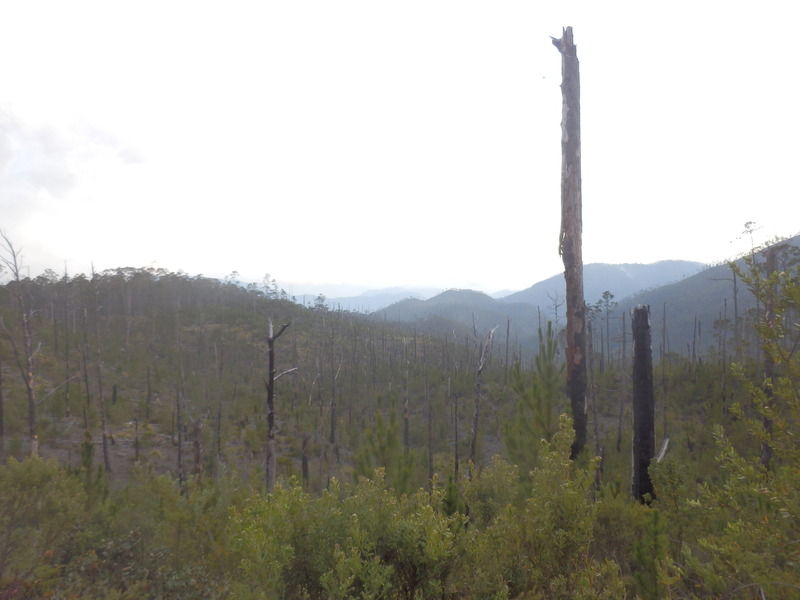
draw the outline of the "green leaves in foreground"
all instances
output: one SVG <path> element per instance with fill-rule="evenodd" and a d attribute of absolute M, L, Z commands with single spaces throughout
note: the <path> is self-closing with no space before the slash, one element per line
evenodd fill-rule
<path fill-rule="evenodd" d="M 12 458 L 0 470 L 0 582 L 7 582 L 16 578 L 40 580 L 47 580 L 58 576 L 55 549 L 82 520 L 86 501 L 85 494 L 79 481 L 66 473 L 55 461 L 34 457 L 20 462 Z"/>

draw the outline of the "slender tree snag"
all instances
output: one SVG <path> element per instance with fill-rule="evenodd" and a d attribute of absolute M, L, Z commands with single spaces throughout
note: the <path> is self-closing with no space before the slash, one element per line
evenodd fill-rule
<path fill-rule="evenodd" d="M 587 380 L 585 348 L 585 303 L 583 287 L 582 241 L 581 143 L 580 138 L 580 92 L 579 65 L 571 27 L 565 27 L 561 39 L 553 39 L 553 43 L 562 55 L 562 149 L 561 200 L 562 216 L 559 249 L 565 268 L 567 323 L 566 329 L 567 339 L 566 357 L 567 393 L 571 402 L 575 439 L 572 446 L 571 457 L 576 458 L 585 448 L 587 433 L 586 397 Z"/>
<path fill-rule="evenodd" d="M 457 482 L 459 475 L 459 435 L 458 412 L 458 395 L 451 395 L 451 380 L 448 376 L 448 395 L 452 400 L 453 418 L 454 436 L 453 443 L 454 469 L 453 480 Z"/>
<path fill-rule="evenodd" d="M 106 405 L 105 398 L 105 389 L 103 385 L 102 370 L 103 363 L 100 342 L 99 320 L 98 285 L 99 278 L 92 270 L 93 303 L 95 336 L 95 366 L 98 389 L 98 410 L 100 414 L 102 447 L 104 466 L 106 472 L 111 472 L 111 468 L 109 448 L 109 440 Z"/>
<path fill-rule="evenodd" d="M 192 472 L 199 482 L 203 474 L 202 454 L 202 448 L 200 436 L 201 430 L 201 425 L 200 421 L 195 421 L 193 425 L 193 455 L 194 463 Z"/>
<path fill-rule="evenodd" d="M 64 351 L 65 386 L 64 385 L 65 417 L 71 417 L 70 381 L 71 381 L 70 352 L 69 324 L 70 318 L 70 294 L 67 290 L 64 305 L 64 332 L 65 336 Z M 66 271 L 63 279 L 67 286 L 68 291 L 70 284 Z"/>
<path fill-rule="evenodd" d="M 596 383 L 594 375 L 594 370 L 593 357 L 594 353 L 593 346 L 593 326 L 591 320 L 588 326 L 587 355 L 588 353 L 588 397 L 591 405 L 592 411 L 594 446 L 594 456 L 600 457 L 595 470 L 595 492 L 599 492 L 603 477 L 603 468 L 604 450 L 600 443 L 599 419 L 597 406 Z"/>
<path fill-rule="evenodd" d="M 627 339 L 626 324 L 626 315 L 623 311 L 622 316 L 622 341 L 621 358 L 619 371 L 620 375 L 619 382 L 619 387 L 620 399 L 618 421 L 618 427 L 616 443 L 616 447 L 617 453 L 621 451 L 623 432 L 623 419 L 625 402 L 627 361 L 626 352 L 626 343 Z"/>
<path fill-rule="evenodd" d="M 777 290 L 774 281 L 770 279 L 777 269 L 776 262 L 776 247 L 772 246 L 766 250 L 766 261 L 765 265 L 766 277 L 766 288 L 764 292 L 764 310 L 766 326 L 772 329 L 775 325 L 776 320 L 775 301 Z M 772 419 L 767 414 L 772 410 L 773 398 L 772 389 L 775 377 L 775 364 L 773 355 L 769 348 L 765 348 L 763 366 L 765 396 L 767 401 L 766 412 L 762 416 L 762 421 L 765 433 L 770 437 L 773 427 Z M 772 449 L 767 441 L 763 440 L 761 444 L 760 459 L 765 469 L 769 469 L 772 457 Z"/>
<path fill-rule="evenodd" d="M 505 350 L 504 373 L 504 385 L 508 385 L 509 361 L 509 349 L 510 327 L 510 317 L 507 317 L 506 339 Z"/>
<path fill-rule="evenodd" d="M 309 440 L 309 434 L 305 431 L 303 435 L 302 446 L 301 469 L 303 487 L 307 490 L 309 486 L 309 454 L 308 450 Z"/>
<path fill-rule="evenodd" d="M 177 463 L 179 487 L 181 495 L 185 495 L 189 492 L 186 483 L 186 478 L 183 457 L 183 423 L 182 406 L 184 398 L 181 391 L 177 391 L 176 396 L 176 404 L 175 411 L 176 417 L 177 443 Z"/>
<path fill-rule="evenodd" d="M 404 374 L 403 410 L 403 440 L 404 454 L 408 455 L 410 448 L 410 416 L 409 393 L 409 361 L 406 355 L 407 354 L 406 341 L 404 337 L 403 344 L 403 350 L 405 367 Z"/>
<path fill-rule="evenodd" d="M 276 375 L 274 346 L 275 340 L 288 328 L 289 323 L 282 325 L 277 334 L 273 334 L 273 325 L 270 319 L 269 326 L 269 333 L 267 338 L 268 350 L 268 378 L 265 382 L 267 393 L 266 411 L 267 429 L 267 452 L 265 464 L 265 475 L 267 490 L 270 494 L 274 489 L 276 477 L 277 462 L 275 438 L 275 420 L 274 397 L 275 383 L 278 377 Z"/>
<path fill-rule="evenodd" d="M 482 382 L 482 374 L 491 353 L 493 337 L 497 327 L 494 327 L 488 335 L 486 342 L 481 345 L 478 362 L 476 366 L 475 387 L 475 401 L 470 446 L 470 467 L 469 474 L 471 480 L 472 478 L 472 473 L 476 459 L 477 451 L 477 444 L 479 424 L 479 418 L 484 392 Z"/>
<path fill-rule="evenodd" d="M 423 350 L 424 354 L 423 361 L 423 366 L 425 374 L 425 397 L 427 409 L 428 443 L 428 478 L 429 490 L 433 489 L 434 466 L 433 453 L 433 413 L 432 402 L 429 387 L 428 354 L 427 342 L 423 340 Z"/>
<path fill-rule="evenodd" d="M 633 350 L 633 410 L 632 493 L 635 498 L 644 503 L 646 494 L 652 498 L 656 497 L 649 473 L 650 463 L 655 454 L 655 425 L 654 392 L 649 308 L 639 304 L 632 312 Z"/>
<path fill-rule="evenodd" d="M 11 344 L 15 360 L 25 385 L 28 408 L 28 418 L 30 449 L 30 456 L 38 456 L 38 424 L 36 412 L 37 404 L 34 365 L 34 358 L 38 350 L 33 349 L 33 335 L 31 319 L 33 313 L 28 295 L 23 288 L 21 254 L 4 234 L 0 232 L 5 256 L 0 259 L 9 270 L 13 279 L 12 292 L 19 314 L 23 346 L 22 353 L 15 338 L 0 319 L 4 334 Z"/>

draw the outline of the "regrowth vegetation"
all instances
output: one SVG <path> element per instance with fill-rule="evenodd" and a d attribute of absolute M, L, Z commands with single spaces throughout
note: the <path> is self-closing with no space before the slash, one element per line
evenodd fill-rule
<path fill-rule="evenodd" d="M 235 273 L 223 281 L 151 269 L 118 269 L 88 276 L 47 273 L 31 279 L 8 270 L 0 298 L 0 442 L 0 588 L 3 597 L 31 598 L 796 598 L 800 592 L 800 446 L 794 433 L 800 418 L 798 340 L 800 273 L 795 251 L 778 246 L 772 255 L 753 254 L 735 276 L 758 297 L 758 319 L 747 313 L 720 330 L 709 345 L 681 355 L 658 348 L 653 358 L 657 448 L 669 437 L 664 457 L 650 466 L 655 498 L 643 505 L 631 497 L 630 347 L 611 337 L 628 325 L 613 325 L 610 291 L 589 314 L 595 337 L 589 361 L 588 449 L 570 460 L 573 432 L 564 374 L 562 333 L 553 324 L 540 323 L 538 351 L 533 357 L 507 349 L 488 353 L 483 332 L 434 335 L 326 307 L 324 298 L 308 308 L 294 303 L 267 276 L 264 285 L 240 285 Z"/>

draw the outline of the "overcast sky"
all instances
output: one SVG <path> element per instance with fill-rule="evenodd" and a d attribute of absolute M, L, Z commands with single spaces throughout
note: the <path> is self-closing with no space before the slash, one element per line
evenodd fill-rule
<path fill-rule="evenodd" d="M 757 222 L 756 241 L 800 232 L 797 174 L 800 163 L 800 83 L 796 34 L 800 10 L 795 2 L 566 2 L 435 0 L 156 2 L 39 2 L 3 2 L 0 8 L 0 228 L 21 250 L 31 273 L 150 266 L 220 277 L 237 270 L 242 281 L 260 281 L 268 272 L 290 291 L 341 294 L 345 283 L 362 289 L 404 285 L 485 290 L 522 289 L 563 270 L 557 250 L 560 216 L 560 56 L 550 40 L 572 25 L 581 66 L 584 262 L 651 262 L 664 259 L 720 261 L 749 248 L 750 239 L 740 239 L 746 221 Z"/>

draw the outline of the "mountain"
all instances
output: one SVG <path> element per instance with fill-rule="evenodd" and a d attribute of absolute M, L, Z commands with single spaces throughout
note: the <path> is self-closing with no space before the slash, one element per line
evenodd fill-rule
<path fill-rule="evenodd" d="M 394 287 L 367 291 L 355 296 L 328 298 L 327 303 L 330 308 L 345 310 L 353 312 L 372 312 L 400 301 L 408 299 L 416 299 L 425 300 L 438 293 L 441 289 L 429 288 L 413 288 Z"/>
<path fill-rule="evenodd" d="M 696 271 L 702 267 L 702 263 L 687 261 L 663 261 L 651 264 L 626 264 L 614 265 L 597 263 L 584 266 L 584 285 L 587 299 L 599 299 L 604 291 L 609 290 L 618 298 L 623 298 L 641 290 L 673 281 Z M 327 298 L 326 303 L 330 308 L 365 313 L 378 311 L 410 299 L 427 301 L 441 293 L 440 288 L 392 287 L 365 291 L 358 295 Z M 525 290 L 513 292 L 508 290 L 493 293 L 487 297 L 509 304 L 522 303 L 543 307 L 553 307 L 551 297 L 563 300 L 565 293 L 564 275 L 558 274 L 534 285 Z M 452 293 L 460 290 L 449 290 L 421 312 L 427 314 L 435 307 L 437 314 L 442 314 L 442 308 L 452 303 Z M 398 314 L 398 321 L 412 321 L 419 318 L 413 302 L 389 312 Z M 313 305 L 314 297 L 304 297 L 303 304 Z M 464 297 L 460 299 L 469 304 L 470 300 Z"/>
<path fill-rule="evenodd" d="M 621 264 L 593 263 L 584 266 L 584 295 L 588 303 L 592 304 L 602 297 L 603 292 L 609 291 L 619 300 L 646 289 L 670 283 L 700 270 L 704 265 L 695 261 L 666 260 L 648 264 L 627 263 Z M 523 302 L 552 309 L 554 302 L 563 302 L 565 295 L 565 282 L 563 274 L 557 274 L 528 288 L 501 298 L 505 302 Z"/>
<path fill-rule="evenodd" d="M 497 299 L 481 292 L 470 290 L 449 290 L 425 300 L 417 298 L 404 299 L 374 312 L 372 318 L 411 324 L 420 331 L 452 335 L 477 334 L 481 337 L 497 325 L 496 343 L 531 348 L 535 342 L 538 325 L 549 320 L 559 323 L 564 317 L 564 280 L 562 275 L 557 275 L 524 290 Z M 701 263 L 686 261 L 662 261 L 651 265 L 631 264 L 620 265 L 594 264 L 585 266 L 586 297 L 599 299 L 604 291 L 609 290 L 617 297 L 627 296 L 646 287 L 669 282 L 698 269 Z"/>
<path fill-rule="evenodd" d="M 417 331 L 461 339 L 465 336 L 473 337 L 476 332 L 481 338 L 494 327 L 498 327 L 494 342 L 499 345 L 511 344 L 531 347 L 534 341 L 538 314 L 537 307 L 527 303 L 501 302 L 482 292 L 471 290 L 450 289 L 427 300 L 409 299 L 403 300 L 373 313 L 370 318 L 396 323 L 405 323 L 413 326 Z"/>
<path fill-rule="evenodd" d="M 630 315 L 630 311 L 637 305 L 649 306 L 651 310 L 652 344 L 655 353 L 661 348 L 662 332 L 666 324 L 667 336 L 667 350 L 685 355 L 693 353 L 699 355 L 707 352 L 711 346 L 720 347 L 721 338 L 733 338 L 737 316 L 740 322 L 757 317 L 751 313 L 756 307 L 755 298 L 738 277 L 734 279 L 734 274 L 728 263 L 722 263 L 705 269 L 680 281 L 641 292 L 621 301 L 613 310 L 611 333 L 612 341 L 621 334 L 622 314 Z M 800 235 L 777 244 L 778 258 L 777 269 L 782 270 L 787 261 L 800 260 Z M 744 272 L 748 272 L 743 258 L 734 261 Z M 756 254 L 756 262 L 763 263 L 765 259 L 763 251 Z"/>

